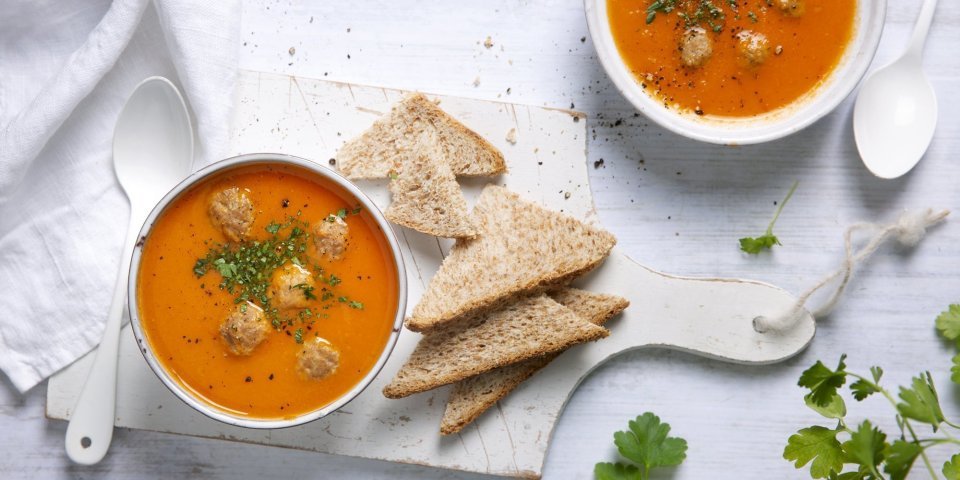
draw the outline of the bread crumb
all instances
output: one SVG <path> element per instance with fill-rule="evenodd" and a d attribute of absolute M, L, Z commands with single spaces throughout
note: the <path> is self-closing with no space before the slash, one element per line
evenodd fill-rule
<path fill-rule="evenodd" d="M 517 144 L 517 135 L 516 128 L 511 128 L 508 132 L 506 136 L 506 141 L 513 145 Z"/>
<path fill-rule="evenodd" d="M 474 79 L 473 84 L 474 87 L 479 87 L 480 83 L 480 77 L 478 76 Z"/>
<path fill-rule="evenodd" d="M 291 46 L 288 51 L 289 55 L 292 56 L 296 53 L 296 51 L 295 47 Z"/>
<path fill-rule="evenodd" d="M 494 44 L 491 37 L 489 36 L 487 36 L 487 37 L 483 43 L 484 47 L 488 49 L 492 48 Z"/>

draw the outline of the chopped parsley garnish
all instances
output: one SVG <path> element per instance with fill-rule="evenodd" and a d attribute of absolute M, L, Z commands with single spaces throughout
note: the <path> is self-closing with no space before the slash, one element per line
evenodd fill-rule
<path fill-rule="evenodd" d="M 304 295 L 307 300 L 313 300 L 317 299 L 316 295 L 313 292 L 316 288 L 305 283 L 301 283 L 296 285 L 290 288 L 302 289 Z"/>
<path fill-rule="evenodd" d="M 650 25 L 656 18 L 658 13 L 667 14 L 676 11 L 678 16 L 684 21 L 684 27 L 688 29 L 701 26 L 718 33 L 723 30 L 726 18 L 724 10 L 715 4 L 713 0 L 655 0 L 646 8 L 646 23 Z M 731 10 L 735 17 L 739 18 L 737 0 L 727 0 L 727 7 Z M 749 13 L 750 18 L 756 23 L 756 14 Z"/>
<path fill-rule="evenodd" d="M 302 324 L 313 323 L 315 318 L 327 318 L 327 314 L 317 315 L 310 307 L 289 313 L 295 317 L 290 318 L 272 305 L 268 293 L 274 272 L 288 263 L 302 267 L 307 266 L 311 237 L 309 224 L 292 215 L 284 223 L 272 222 L 264 228 L 270 237 L 264 239 L 222 244 L 210 242 L 212 246 L 206 256 L 197 260 L 193 267 L 193 272 L 198 279 L 212 270 L 219 274 L 221 278 L 218 287 L 232 295 L 236 304 L 240 304 L 241 311 L 247 311 L 247 301 L 259 305 L 275 329 L 286 331 L 288 335 L 298 320 Z M 319 298 L 315 287 L 307 283 L 294 284 L 290 289 L 300 289 L 307 300 L 319 302 L 312 307 L 328 309 L 334 299 L 352 308 L 362 310 L 363 304 L 331 291 L 343 282 L 337 275 L 330 274 L 323 280 L 323 269 L 317 265 L 310 264 L 315 270 L 315 277 L 329 285 L 321 288 Z M 344 218 L 350 211 L 343 207 L 336 213 L 326 219 Z M 298 343 L 302 343 L 303 329 L 298 327 L 292 335 Z M 359 214 L 359 206 L 351 211 Z M 205 283 L 201 283 L 201 288 L 205 288 Z"/>
<path fill-rule="evenodd" d="M 676 8 L 675 6 L 676 0 L 656 0 L 651 4 L 650 4 L 646 10 L 647 14 L 646 23 L 649 24 L 655 20 L 657 12 L 668 13 L 672 12 Z"/>
<path fill-rule="evenodd" d="M 218 245 L 209 251 L 205 258 L 198 259 L 194 267 L 194 272 L 197 277 L 201 277 L 213 268 L 223 277 L 218 287 L 235 295 L 235 302 L 254 301 L 261 305 L 265 311 L 271 311 L 267 292 L 273 271 L 306 251 L 310 237 L 306 223 L 291 217 L 285 224 L 273 224 L 267 227 L 269 231 L 273 225 L 277 225 L 274 233 L 267 240 Z M 280 235 L 283 230 L 286 235 Z"/>

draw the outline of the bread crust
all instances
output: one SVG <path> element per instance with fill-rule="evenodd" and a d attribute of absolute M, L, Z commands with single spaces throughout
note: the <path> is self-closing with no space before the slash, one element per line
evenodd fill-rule
<path fill-rule="evenodd" d="M 387 398 L 400 398 L 448 384 L 501 367 L 563 350 L 573 345 L 606 337 L 608 331 L 581 318 L 570 309 L 544 295 L 522 298 L 502 309 L 466 318 L 459 322 L 424 335 L 407 361 L 382 391 Z"/>
<path fill-rule="evenodd" d="M 387 178 L 401 166 L 403 156 L 410 154 L 417 136 L 425 132 L 434 133 L 440 156 L 456 176 L 491 176 L 505 173 L 507 169 L 503 154 L 485 139 L 439 108 L 436 104 L 420 93 L 413 93 L 406 96 L 391 108 L 390 112 L 376 120 L 372 126 L 357 137 L 344 144 L 338 151 L 336 160 L 340 171 L 349 179 L 368 179 Z"/>
<path fill-rule="evenodd" d="M 563 352 L 557 352 L 492 370 L 456 383 L 449 396 L 441 423 L 440 430 L 443 435 L 456 433 L 475 420 L 485 411 L 543 368 Z M 589 292 L 572 288 L 562 288 L 549 293 L 550 297 L 582 318 L 600 327 L 629 306 L 629 301 L 618 296 Z"/>
<path fill-rule="evenodd" d="M 518 296 L 535 294 L 556 286 L 565 284 L 597 267 L 608 255 L 617 240 L 612 234 L 564 214 L 549 210 L 525 200 L 502 186 L 488 185 L 483 191 L 473 213 L 483 234 L 474 239 L 458 240 L 430 283 L 422 298 L 406 321 L 406 327 L 413 331 L 426 332 L 465 316 L 495 310 L 509 303 Z"/>

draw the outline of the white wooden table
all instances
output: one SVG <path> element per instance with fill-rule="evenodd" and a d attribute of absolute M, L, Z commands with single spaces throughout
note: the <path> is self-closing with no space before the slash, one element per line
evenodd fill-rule
<path fill-rule="evenodd" d="M 396 0 L 388 2 L 245 2 L 240 63 L 243 68 L 479 98 L 577 109 L 588 113 L 591 184 L 601 221 L 616 234 L 625 253 L 653 267 L 676 274 L 743 277 L 767 281 L 797 292 L 838 263 L 844 226 L 858 220 L 891 220 L 902 207 L 958 207 L 960 136 L 960 2 L 941 1 L 927 49 L 926 68 L 937 90 L 941 108 L 940 124 L 930 152 L 913 173 L 895 182 L 875 179 L 859 163 L 852 137 L 850 100 L 821 122 L 791 138 L 763 146 L 730 148 L 688 142 L 639 118 L 608 81 L 593 53 L 579 1 L 550 1 L 421 2 Z M 611 361 L 586 380 L 572 398 L 556 430 L 544 473 L 546 478 L 590 478 L 595 462 L 616 460 L 611 434 L 644 410 L 657 413 L 691 444 L 686 464 L 662 479 L 742 479 L 805 478 L 779 456 L 789 434 L 820 419 L 802 405 L 802 391 L 794 385 L 800 372 L 819 358 L 831 363 L 845 351 L 852 369 L 863 371 L 872 364 L 884 365 L 888 387 L 904 383 L 919 370 L 932 369 L 948 415 L 960 415 L 960 398 L 947 377 L 951 347 L 936 339 L 932 319 L 950 302 L 960 302 L 960 223 L 955 219 L 930 232 L 929 238 L 912 253 L 887 246 L 859 273 L 841 306 L 821 324 L 811 349 L 786 364 L 764 367 L 733 366 L 660 350 L 635 353 Z M 62 452 L 65 424 L 44 419 L 45 385 L 21 397 L 7 384 L 0 391 L 0 478 L 182 477 L 227 478 L 471 478 L 452 472 L 250 445 L 119 429 L 109 456 L 96 467 L 73 467 Z M 795 178 L 801 185 L 774 230 L 785 244 L 768 255 L 749 257 L 738 252 L 737 238 L 762 233 L 775 205 Z M 908 35 L 920 1 L 892 0 L 877 63 L 882 65 L 897 55 Z M 853 421 L 869 416 L 894 433 L 890 409 L 878 400 L 851 406 Z M 495 45 L 489 50 L 482 45 L 488 35 Z"/>

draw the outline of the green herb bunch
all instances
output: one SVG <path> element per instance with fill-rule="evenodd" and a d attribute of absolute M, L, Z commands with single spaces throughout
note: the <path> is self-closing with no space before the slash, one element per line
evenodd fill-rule
<path fill-rule="evenodd" d="M 946 444 L 960 446 L 960 426 L 946 418 L 940 404 L 939 396 L 930 372 L 924 372 L 913 378 L 909 386 L 899 386 L 896 397 L 881 384 L 883 369 L 877 366 L 871 367 L 869 376 L 847 371 L 844 354 L 834 370 L 819 361 L 801 374 L 798 385 L 809 390 L 804 399 L 806 405 L 824 417 L 836 421 L 836 425 L 831 427 L 816 425 L 801 429 L 789 438 L 782 456 L 800 469 L 809 464 L 810 477 L 836 480 L 879 479 L 900 480 L 905 479 L 919 458 L 932 479 L 941 479 L 927 454 L 929 447 Z M 895 411 L 896 424 L 899 430 L 895 437 L 890 437 L 867 419 L 855 426 L 846 423 L 847 407 L 839 391 L 849 380 L 853 381 L 849 386 L 854 400 L 861 401 L 873 395 L 879 395 L 887 400 Z M 951 306 L 936 319 L 936 328 L 943 337 L 955 342 L 960 341 L 960 304 Z M 956 453 L 938 469 L 944 478 L 960 480 L 960 453 Z M 951 381 L 960 384 L 960 353 L 953 360 Z M 923 436 L 922 424 L 932 429 L 933 436 Z"/>
<path fill-rule="evenodd" d="M 619 431 L 614 434 L 614 442 L 620 454 L 633 463 L 596 463 L 594 471 L 597 480 L 648 480 L 652 468 L 678 466 L 686 457 L 687 443 L 683 438 L 669 437 L 670 427 L 668 423 L 661 423 L 660 418 L 649 411 L 629 422 L 627 431 Z"/>

